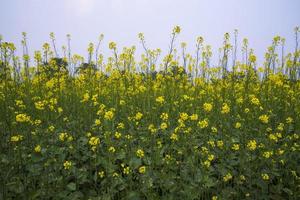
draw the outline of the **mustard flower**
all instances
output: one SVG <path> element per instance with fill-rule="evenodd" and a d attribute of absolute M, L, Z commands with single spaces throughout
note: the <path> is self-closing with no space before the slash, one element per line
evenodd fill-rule
<path fill-rule="evenodd" d="M 269 121 L 269 116 L 265 115 L 261 115 L 259 118 L 259 119 L 262 123 L 267 124 Z"/>
<path fill-rule="evenodd" d="M 169 117 L 167 113 L 162 113 L 160 116 L 161 119 L 165 121 L 167 121 Z"/>
<path fill-rule="evenodd" d="M 107 120 L 112 120 L 114 116 L 114 112 L 112 111 L 109 111 L 105 112 L 104 118 Z"/>
<path fill-rule="evenodd" d="M 146 166 L 141 166 L 141 168 L 140 166 L 138 170 L 140 174 L 144 174 L 146 171 Z"/>
<path fill-rule="evenodd" d="M 23 140 L 23 136 L 18 134 L 19 135 L 12 136 L 10 140 L 12 142 L 18 142 Z"/>
<path fill-rule="evenodd" d="M 252 151 L 253 151 L 257 148 L 257 144 L 256 140 L 250 140 L 249 142 L 248 140 L 247 147 L 248 149 Z"/>
<path fill-rule="evenodd" d="M 72 166 L 72 162 L 70 161 L 65 161 L 63 165 L 64 167 L 64 169 L 69 170 Z"/>
<path fill-rule="evenodd" d="M 41 147 L 42 146 L 38 145 L 34 148 L 34 150 L 36 153 L 40 153 L 41 151 Z"/>
<path fill-rule="evenodd" d="M 233 146 L 231 148 L 232 150 L 237 151 L 240 149 L 240 145 L 238 144 L 233 144 Z"/>
<path fill-rule="evenodd" d="M 206 119 L 203 120 L 198 122 L 198 127 L 200 127 L 202 129 L 208 127 L 208 120 Z"/>
<path fill-rule="evenodd" d="M 223 181 L 226 182 L 232 179 L 232 174 L 231 173 L 227 173 L 224 177 L 223 175 Z"/>
<path fill-rule="evenodd" d="M 139 112 L 137 114 L 136 112 L 135 118 L 136 120 L 140 120 L 143 116 L 143 114 Z"/>
<path fill-rule="evenodd" d="M 270 179 L 268 174 L 264 173 L 262 174 L 261 175 L 262 179 L 266 181 L 268 181 Z"/>
<path fill-rule="evenodd" d="M 204 103 L 203 106 L 204 111 L 206 112 L 210 112 L 212 110 L 213 106 L 211 103 Z"/>
<path fill-rule="evenodd" d="M 142 158 L 144 157 L 144 151 L 142 149 L 138 149 L 136 152 L 137 157 Z"/>
<path fill-rule="evenodd" d="M 223 103 L 223 105 L 221 111 L 222 114 L 226 114 L 230 112 L 230 108 L 227 103 Z"/>
<path fill-rule="evenodd" d="M 168 127 L 167 123 L 163 122 L 162 124 L 161 122 L 160 128 L 163 130 L 167 129 Z"/>
<path fill-rule="evenodd" d="M 110 146 L 108 150 L 110 151 L 108 152 L 114 153 L 116 151 L 114 147 L 112 146 L 111 147 Z"/>
<path fill-rule="evenodd" d="M 163 102 L 165 101 L 163 96 L 160 96 L 156 98 L 156 102 L 160 103 L 161 104 L 165 103 Z"/>
<path fill-rule="evenodd" d="M 25 114 L 20 114 L 16 115 L 16 122 L 29 122 L 30 120 L 30 116 L 29 116 Z"/>

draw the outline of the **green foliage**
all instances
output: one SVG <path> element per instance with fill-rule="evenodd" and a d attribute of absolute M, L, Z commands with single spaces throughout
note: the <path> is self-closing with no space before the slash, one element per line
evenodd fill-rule
<path fill-rule="evenodd" d="M 17 70 L 8 62 L 1 60 L 1 68 L 5 68 L 5 75 L 0 81 L 0 199 L 131 199 L 300 199 L 299 139 L 300 121 L 300 83 L 295 76 L 288 76 L 290 68 L 279 70 L 255 70 L 253 54 L 248 63 L 235 65 L 234 70 L 229 71 L 224 64 L 227 60 L 221 61 L 225 66 L 211 68 L 204 63 L 195 76 L 188 66 L 180 66 L 170 50 L 166 63 L 162 65 L 167 70 L 158 72 L 150 70 L 149 62 L 154 63 L 151 51 L 140 65 L 149 71 L 136 71 L 130 48 L 119 55 L 116 50 L 116 44 L 112 43 L 111 47 L 116 57 L 108 59 L 101 70 L 91 61 L 82 65 L 74 76 L 69 69 L 82 59 L 77 55 L 72 62 L 50 56 L 48 44 L 43 46 L 47 52 L 43 59 L 48 61 L 33 68 L 29 67 L 27 72 L 20 71 L 19 76 L 6 72 Z M 180 30 L 178 26 L 173 32 L 173 41 Z M 229 47 L 227 34 L 226 52 Z M 93 51 L 90 46 L 90 58 Z"/>

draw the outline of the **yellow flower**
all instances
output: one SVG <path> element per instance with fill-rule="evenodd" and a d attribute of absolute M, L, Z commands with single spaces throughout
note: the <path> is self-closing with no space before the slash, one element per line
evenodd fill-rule
<path fill-rule="evenodd" d="M 173 34 L 179 34 L 181 30 L 180 26 L 177 25 L 177 27 L 176 25 L 173 29 Z"/>
<path fill-rule="evenodd" d="M 118 177 L 120 175 L 116 172 L 114 172 L 112 176 L 114 177 Z"/>
<path fill-rule="evenodd" d="M 83 100 L 82 98 L 81 102 L 87 102 L 90 98 L 90 97 L 89 93 L 85 93 L 83 96 Z"/>
<path fill-rule="evenodd" d="M 254 97 L 251 98 L 251 103 L 254 105 L 259 106 L 260 104 L 260 102 L 258 98 Z"/>
<path fill-rule="evenodd" d="M 97 105 L 98 102 L 97 101 L 98 95 L 96 94 L 94 95 L 93 95 L 91 99 L 94 103 L 94 105 Z"/>
<path fill-rule="evenodd" d="M 206 112 L 210 112 L 212 110 L 213 106 L 211 103 L 204 103 L 203 106 L 204 111 Z"/>
<path fill-rule="evenodd" d="M 189 117 L 187 113 L 180 113 L 180 116 L 179 116 L 182 121 L 186 121 Z"/>
<path fill-rule="evenodd" d="M 116 49 L 116 43 L 114 42 L 110 42 L 109 45 L 109 49 L 114 49 L 112 50 Z"/>
<path fill-rule="evenodd" d="M 223 175 L 223 181 L 226 182 L 232 179 L 232 177 L 231 173 L 227 173 L 224 177 Z"/>
<path fill-rule="evenodd" d="M 120 100 L 119 104 L 120 102 L 120 105 L 125 105 L 126 102 L 124 100 Z"/>
<path fill-rule="evenodd" d="M 174 133 L 172 133 L 170 137 L 170 139 L 174 141 L 178 141 L 178 135 Z"/>
<path fill-rule="evenodd" d="M 140 87 L 139 85 L 139 90 L 141 93 L 145 92 L 147 88 L 145 86 L 141 85 Z"/>
<path fill-rule="evenodd" d="M 240 147 L 239 144 L 233 144 L 232 149 L 232 150 L 237 151 L 238 151 Z"/>
<path fill-rule="evenodd" d="M 140 120 L 143 116 L 143 114 L 139 112 L 137 114 L 136 112 L 135 118 L 136 120 Z"/>
<path fill-rule="evenodd" d="M 289 117 L 287 118 L 286 119 L 286 123 L 291 124 L 293 122 L 293 118 Z"/>
<path fill-rule="evenodd" d="M 211 161 L 216 157 L 212 154 L 211 154 L 209 155 L 208 156 L 208 160 Z"/>
<path fill-rule="evenodd" d="M 213 133 L 217 133 L 218 131 L 216 127 L 211 127 L 212 134 Z"/>
<path fill-rule="evenodd" d="M 105 172 L 103 171 L 99 171 L 98 174 L 99 177 L 102 178 L 105 176 Z"/>
<path fill-rule="evenodd" d="M 44 110 L 44 102 L 42 101 L 37 101 L 39 102 L 35 102 L 35 108 L 39 110 Z"/>
<path fill-rule="evenodd" d="M 130 172 L 130 168 L 128 167 L 124 167 L 123 170 L 123 174 L 128 175 Z"/>
<path fill-rule="evenodd" d="M 92 134 L 89 132 L 87 132 L 86 135 L 87 137 L 91 137 Z"/>
<path fill-rule="evenodd" d="M 157 132 L 157 130 L 153 124 L 151 124 L 148 126 L 148 130 L 153 134 Z"/>
<path fill-rule="evenodd" d="M 271 151 L 267 151 L 263 153 L 263 157 L 268 158 L 270 158 L 273 154 L 273 152 Z"/>
<path fill-rule="evenodd" d="M 142 158 L 144 157 L 144 151 L 142 149 L 138 149 L 136 152 L 137 157 Z"/>
<path fill-rule="evenodd" d="M 65 167 L 63 168 L 67 170 L 70 169 L 72 166 L 72 162 L 70 161 L 65 161 L 63 165 Z"/>
<path fill-rule="evenodd" d="M 224 146 L 224 142 L 222 140 L 218 140 L 220 141 L 217 141 L 217 145 L 220 149 L 221 148 Z"/>
<path fill-rule="evenodd" d="M 68 138 L 69 134 L 68 136 L 68 133 L 60 133 L 59 138 L 60 141 L 63 141 Z"/>
<path fill-rule="evenodd" d="M 238 104 L 242 104 L 244 101 L 242 97 L 240 97 L 236 100 Z"/>
<path fill-rule="evenodd" d="M 55 81 L 56 80 L 52 79 L 46 82 L 46 88 L 50 89 L 54 87 L 55 83 Z"/>
<path fill-rule="evenodd" d="M 108 152 L 114 153 L 116 151 L 114 147 L 112 146 L 111 147 L 110 146 L 108 150 L 110 151 Z"/>
<path fill-rule="evenodd" d="M 230 112 L 230 108 L 227 103 L 223 103 L 222 109 L 221 112 L 222 114 L 226 114 Z"/>
<path fill-rule="evenodd" d="M 101 123 L 100 119 L 96 119 L 95 122 L 96 127 L 97 126 L 101 125 Z"/>
<path fill-rule="evenodd" d="M 23 140 L 23 136 L 21 135 L 14 135 L 16 136 L 12 136 L 10 140 L 12 142 L 18 142 Z"/>
<path fill-rule="evenodd" d="M 166 113 L 162 113 L 160 116 L 161 119 L 165 121 L 169 120 L 168 119 L 168 114 Z"/>
<path fill-rule="evenodd" d="M 29 122 L 30 120 L 30 116 L 29 116 L 25 114 L 20 114 L 16 115 L 16 122 Z"/>
<path fill-rule="evenodd" d="M 114 135 L 116 139 L 120 139 L 122 135 L 120 132 L 115 132 L 115 135 Z"/>
<path fill-rule="evenodd" d="M 161 129 L 164 130 L 168 128 L 168 127 L 167 123 L 163 122 L 160 126 Z"/>
<path fill-rule="evenodd" d="M 163 96 L 160 96 L 156 98 L 156 102 L 160 103 L 161 104 L 165 103 L 163 102 L 165 101 Z"/>
<path fill-rule="evenodd" d="M 240 175 L 240 179 L 241 181 L 245 181 L 246 179 L 244 175 Z"/>
<path fill-rule="evenodd" d="M 96 146 L 100 144 L 100 139 L 97 137 L 91 137 L 89 140 L 89 144 L 92 146 Z"/>
<path fill-rule="evenodd" d="M 282 134 L 280 133 L 275 133 L 276 137 L 278 138 L 282 138 Z M 299 139 L 297 137 L 299 136 L 297 135 L 295 139 Z M 294 135 L 295 137 L 295 134 Z"/>
<path fill-rule="evenodd" d="M 207 154 L 208 153 L 208 149 L 206 147 L 202 146 L 201 149 L 202 150 L 203 154 Z"/>
<path fill-rule="evenodd" d="M 23 104 L 25 103 L 21 100 L 15 100 L 16 106 L 17 106 L 22 109 L 25 109 L 27 107 Z"/>
<path fill-rule="evenodd" d="M 64 110 L 60 107 L 58 107 L 57 111 L 59 112 L 57 113 L 62 113 L 63 111 Z"/>
<path fill-rule="evenodd" d="M 138 170 L 140 174 L 144 174 L 146 171 L 146 166 L 141 166 L 141 168 L 140 166 Z"/>
<path fill-rule="evenodd" d="M 34 148 L 34 150 L 36 153 L 40 153 L 41 151 L 41 147 L 42 146 L 38 145 Z"/>
<path fill-rule="evenodd" d="M 70 142 L 71 141 L 73 141 L 73 137 L 72 136 L 68 136 L 67 140 Z"/>
<path fill-rule="evenodd" d="M 249 61 L 253 63 L 257 62 L 256 61 L 256 56 L 252 54 L 249 56 Z"/>
<path fill-rule="evenodd" d="M 208 160 L 206 160 L 201 164 L 207 168 L 209 168 L 211 164 L 212 163 Z"/>
<path fill-rule="evenodd" d="M 124 129 L 125 127 L 124 123 L 119 123 L 117 127 L 117 129 Z"/>
<path fill-rule="evenodd" d="M 262 179 L 266 181 L 270 180 L 269 179 L 269 175 L 265 173 L 261 174 Z"/>
<path fill-rule="evenodd" d="M 51 132 L 53 132 L 55 128 L 53 125 L 52 125 L 48 127 L 48 130 Z"/>
<path fill-rule="evenodd" d="M 273 134 L 269 134 L 268 138 L 273 141 L 278 142 L 278 140 L 277 136 Z"/>
<path fill-rule="evenodd" d="M 196 114 L 192 114 L 190 117 L 191 120 L 193 121 L 197 121 L 198 119 L 198 115 Z"/>
<path fill-rule="evenodd" d="M 114 112 L 112 111 L 109 111 L 105 112 L 104 118 L 107 120 L 112 120 L 114 116 Z"/>
<path fill-rule="evenodd" d="M 284 124 L 282 123 L 280 123 L 277 128 L 277 130 L 282 131 L 284 130 Z"/>
<path fill-rule="evenodd" d="M 217 196 L 213 196 L 212 199 L 213 200 L 217 200 L 219 198 Z"/>
<path fill-rule="evenodd" d="M 157 141 L 157 144 L 158 148 L 162 148 L 162 141 L 158 140 L 160 141 Z"/>
<path fill-rule="evenodd" d="M 200 127 L 202 129 L 208 127 L 208 120 L 206 119 L 203 120 L 198 122 L 198 127 Z"/>
<path fill-rule="evenodd" d="M 262 123 L 267 124 L 269 121 L 269 116 L 265 115 L 261 115 L 259 118 L 259 119 Z"/>
<path fill-rule="evenodd" d="M 278 155 L 282 155 L 284 152 L 284 150 L 280 149 L 278 149 Z"/>
<path fill-rule="evenodd" d="M 241 128 L 241 123 L 240 122 L 236 122 L 235 127 L 237 129 Z"/>
<path fill-rule="evenodd" d="M 212 140 L 210 140 L 206 143 L 212 147 L 215 147 L 215 142 Z"/>
<path fill-rule="evenodd" d="M 257 144 L 256 140 L 250 140 L 247 144 L 247 148 L 252 151 L 253 151 L 257 148 Z"/>

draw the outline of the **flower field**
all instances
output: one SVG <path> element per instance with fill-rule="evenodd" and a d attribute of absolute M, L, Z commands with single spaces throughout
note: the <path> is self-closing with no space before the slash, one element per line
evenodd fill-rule
<path fill-rule="evenodd" d="M 135 46 L 119 50 L 114 42 L 108 43 L 112 54 L 106 57 L 98 52 L 102 44 L 103 35 L 100 36 L 98 44 L 88 44 L 88 58 L 85 62 L 81 55 L 71 54 L 71 35 L 67 36 L 68 45 L 62 48 L 62 55 L 58 56 L 54 33 L 50 35 L 51 42 L 43 44 L 43 50 L 35 52 L 34 57 L 30 58 L 27 46 L 27 35 L 23 33 L 23 56 L 21 60 L 15 53 L 16 49 L 14 44 L 0 40 L 1 49 L 0 74 L 0 199 L 189 199 L 277 199 L 300 199 L 300 137 L 300 52 L 298 48 L 298 38 L 299 28 L 295 28 L 296 42 L 295 52 L 284 53 L 284 39 L 278 36 L 274 38 L 265 55 L 265 60 L 262 66 L 258 66 L 254 52 L 249 47 L 247 39 L 243 39 L 242 50 L 243 57 L 241 61 L 236 59 L 236 44 L 231 44 L 230 34 L 225 34 L 218 66 L 213 66 L 210 61 L 212 54 L 211 46 L 205 45 L 202 36 L 196 39 L 196 53 L 187 54 L 185 42 L 176 49 L 176 40 L 181 28 L 177 26 L 172 31 L 170 44 L 167 54 L 159 61 L 161 49 L 148 49 L 142 32 L 138 36 L 145 51 L 139 60 L 135 59 Z"/>

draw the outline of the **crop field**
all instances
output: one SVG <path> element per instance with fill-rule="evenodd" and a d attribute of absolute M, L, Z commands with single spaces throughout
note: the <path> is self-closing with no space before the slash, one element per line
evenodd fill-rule
<path fill-rule="evenodd" d="M 181 30 L 179 26 L 175 26 L 171 34 L 170 44 L 164 56 L 159 49 L 149 49 L 142 33 L 138 34 L 141 46 L 145 50 L 139 59 L 135 54 L 136 46 L 120 49 L 114 41 L 109 43 L 110 55 L 104 55 L 98 52 L 102 48 L 103 34 L 99 38 L 99 43 L 88 45 L 86 61 L 82 56 L 71 53 L 71 36 L 67 35 L 67 45 L 62 48 L 62 55 L 58 54 L 57 46 L 54 33 L 50 33 L 50 42 L 44 44 L 42 49 L 29 56 L 27 34 L 23 33 L 22 45 L 24 54 L 17 57 L 15 45 L 0 38 L 0 185 L 0 199 L 103 199 L 107 200 L 120 199 L 184 199 L 188 200 L 253 199 L 300 199 L 300 51 L 298 47 L 299 28 L 295 28 L 295 51 L 285 52 L 285 39 L 278 36 L 274 37 L 265 54 L 265 59 L 261 66 L 257 64 L 257 59 L 246 38 L 241 45 L 241 59 L 237 58 L 237 30 L 233 35 L 225 34 L 218 61 L 216 65 L 211 64 L 212 50 L 200 36 L 196 40 L 196 51 L 191 54 L 187 52 L 185 43 L 178 44 L 177 37 Z"/>

